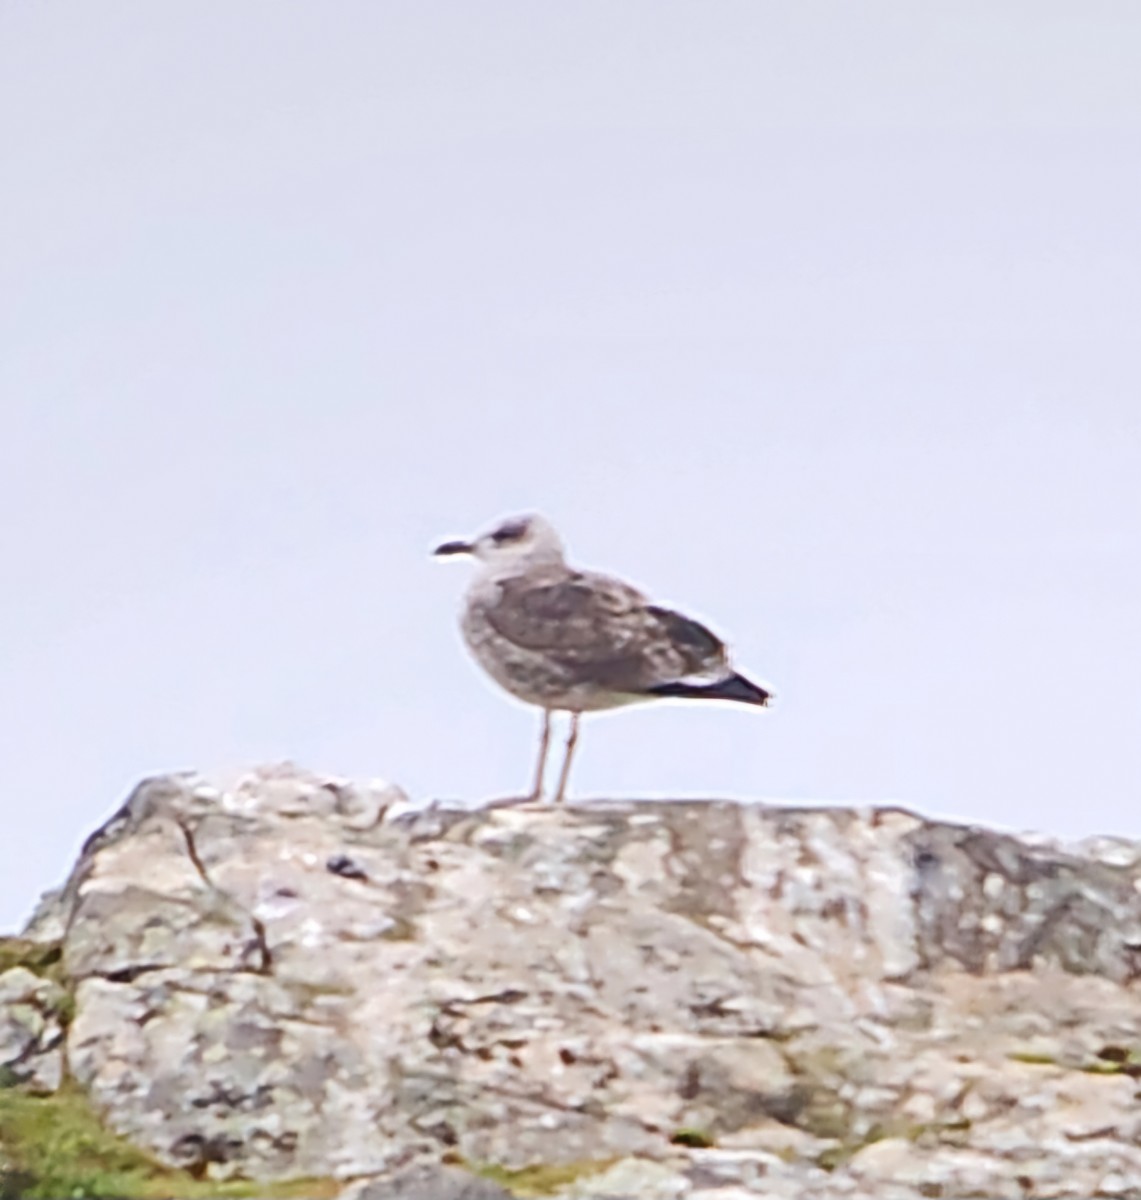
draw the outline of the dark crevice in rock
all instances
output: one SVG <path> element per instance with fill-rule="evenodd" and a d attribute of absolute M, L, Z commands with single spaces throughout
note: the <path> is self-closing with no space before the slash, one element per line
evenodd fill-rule
<path fill-rule="evenodd" d="M 150 973 L 160 970 L 169 969 L 169 963 L 161 963 L 147 964 L 132 964 L 131 966 L 105 972 L 94 972 L 92 977 L 99 977 L 116 984 L 129 984 Z"/>
<path fill-rule="evenodd" d="M 211 879 L 199 854 L 193 833 L 188 823 L 181 819 L 176 819 L 184 840 L 188 856 L 205 885 L 213 891 L 226 897 L 227 902 L 240 911 L 249 923 L 254 936 L 252 947 L 248 947 L 242 952 L 241 965 L 233 969 L 263 976 L 272 974 L 272 956 L 263 922 L 239 904 L 234 897 L 222 891 Z"/>
<path fill-rule="evenodd" d="M 204 883 L 213 889 L 215 886 L 211 880 L 198 853 L 193 834 L 186 821 L 179 819 L 177 823 L 183 835 L 188 856 Z"/>
<path fill-rule="evenodd" d="M 368 881 L 368 873 L 350 857 L 343 854 L 338 854 L 329 858 L 326 863 L 326 870 L 333 874 L 348 880 L 361 881 Z"/>

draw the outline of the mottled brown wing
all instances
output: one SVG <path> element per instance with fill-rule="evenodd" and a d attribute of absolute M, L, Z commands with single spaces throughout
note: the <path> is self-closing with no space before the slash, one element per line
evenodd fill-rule
<path fill-rule="evenodd" d="M 638 693 L 656 685 L 716 671 L 725 663 L 725 648 L 719 639 L 701 624 L 667 609 L 648 604 L 643 595 L 631 586 L 602 575 L 575 573 L 551 580 L 527 576 L 501 581 L 499 601 L 487 610 L 487 618 L 495 630 L 517 646 L 540 653 L 558 663 L 577 682 L 592 683 L 618 691 Z"/>

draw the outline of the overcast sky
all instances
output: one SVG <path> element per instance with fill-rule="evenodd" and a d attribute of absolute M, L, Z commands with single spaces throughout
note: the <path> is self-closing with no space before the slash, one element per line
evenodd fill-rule
<path fill-rule="evenodd" d="M 13 927 L 70 866 L 81 841 L 147 773 L 291 759 L 325 773 L 395 780 L 416 799 L 515 795 L 529 782 L 538 717 L 496 693 L 465 654 L 454 622 L 467 571 L 429 559 L 431 545 L 516 511 L 542 510 L 563 532 L 576 562 L 621 573 L 727 636 L 742 667 L 776 687 L 774 711 L 664 704 L 586 721 L 573 787 L 579 796 L 737 796 L 790 802 L 899 803 L 959 819 L 1060 833 L 1141 832 L 1141 8 L 1139 3 L 796 4 L 722 0 L 590 2 L 88 2 L 0 6 L 0 156 L 4 162 L 0 374 L 0 786 L 0 928 Z"/>

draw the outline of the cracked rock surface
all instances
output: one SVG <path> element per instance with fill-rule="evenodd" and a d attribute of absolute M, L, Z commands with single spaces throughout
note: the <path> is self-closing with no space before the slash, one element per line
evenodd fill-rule
<path fill-rule="evenodd" d="M 0 1086 L 20 1084 L 37 1093 L 49 1093 L 59 1087 L 62 1077 L 63 1011 L 66 995 L 60 986 L 18 965 L 0 974 Z"/>
<path fill-rule="evenodd" d="M 42 906 L 26 936 L 63 941 L 62 970 L 75 999 L 65 1047 L 67 1068 L 111 1126 L 163 1160 L 211 1177 L 338 1176 L 361 1198 L 399 1196 L 391 1181 L 440 1171 L 458 1196 L 508 1194 L 441 1163 L 503 1168 L 568 1167 L 557 1194 L 575 1198 L 676 1197 L 1044 1197 L 1141 1195 L 1141 996 L 1141 847 L 1105 839 L 1073 850 L 925 819 L 901 810 L 793 809 L 714 802 L 601 802 L 556 808 L 412 809 L 395 789 L 347 785 L 281 766 L 214 781 L 191 775 L 148 780 L 88 843 L 67 885 Z M 59 1082 L 61 1027 L 51 1025 L 55 985 L 16 967 L 0 976 L 0 1052 L 47 1088 Z"/>

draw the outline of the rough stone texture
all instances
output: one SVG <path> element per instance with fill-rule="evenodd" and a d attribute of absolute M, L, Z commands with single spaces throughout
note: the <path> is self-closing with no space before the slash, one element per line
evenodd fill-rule
<path fill-rule="evenodd" d="M 742 1200 L 746 1197 L 1040 1197 L 1141 1195 L 1141 995 L 1141 847 L 1103 838 L 1072 850 L 924 819 L 902 810 L 787 809 L 712 802 L 596 803 L 557 809 L 414 810 L 395 789 L 356 787 L 282 766 L 220 781 L 180 775 L 145 782 L 88 845 L 67 885 L 41 905 L 28 934 L 63 937 L 63 968 L 76 993 L 66 1047 L 69 1068 L 113 1127 L 163 1159 L 210 1175 L 382 1177 L 352 1185 L 363 1199 L 414 1197 L 415 1171 L 447 1160 L 520 1169 L 536 1164 L 595 1164 L 559 1193 L 582 1200 Z M 17 967 L 0 1002 L 0 1043 L 24 1060 L 31 983 Z"/>
<path fill-rule="evenodd" d="M 491 1181 L 473 1177 L 467 1173 L 453 1168 L 432 1166 L 424 1166 L 405 1171 L 388 1178 L 360 1181 L 341 1192 L 339 1200 L 511 1200 L 511 1193 Z"/>
<path fill-rule="evenodd" d="M 0 1085 L 22 1084 L 34 1091 L 49 1093 L 59 1087 L 62 1076 L 63 1023 L 61 1010 L 65 1000 L 65 992 L 57 985 L 18 965 L 0 975 Z"/>

